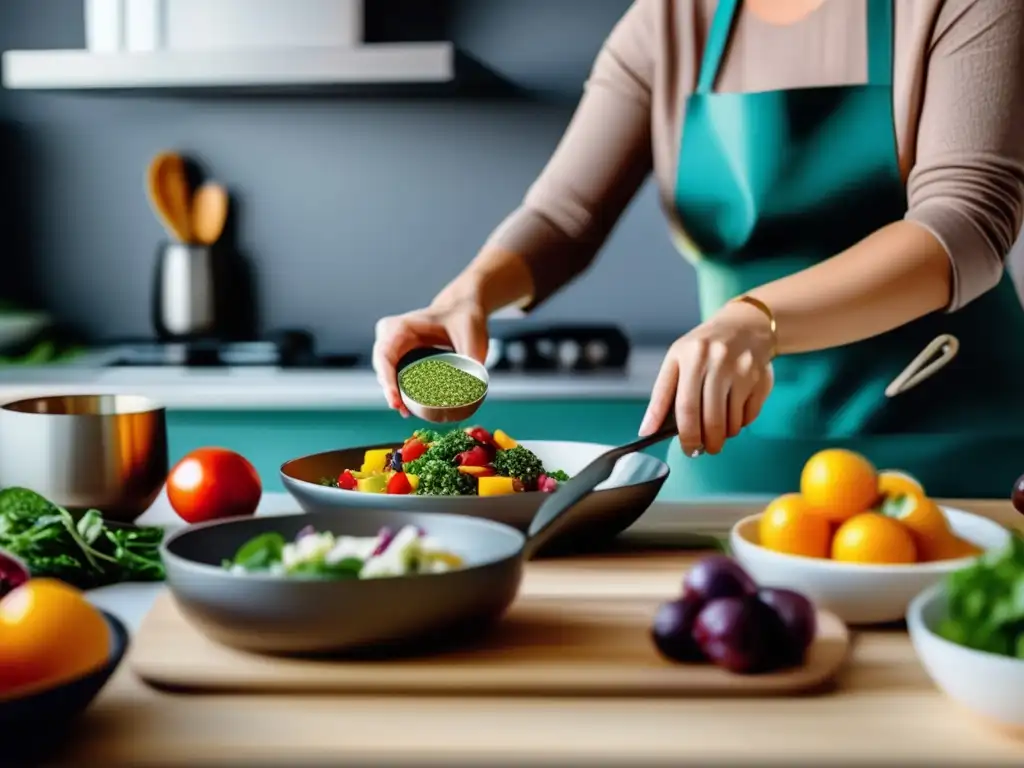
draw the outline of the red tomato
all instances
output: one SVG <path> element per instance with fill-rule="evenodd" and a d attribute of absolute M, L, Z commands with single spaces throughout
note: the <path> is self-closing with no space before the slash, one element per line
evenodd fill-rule
<path fill-rule="evenodd" d="M 411 462 L 421 457 L 427 450 L 427 446 L 417 438 L 412 438 L 404 444 L 401 450 L 401 455 L 403 463 Z"/>
<path fill-rule="evenodd" d="M 489 464 L 492 459 L 491 455 L 483 446 L 475 446 L 469 450 L 461 453 L 456 456 L 456 463 L 461 466 L 485 466 Z"/>
<path fill-rule="evenodd" d="M 465 429 L 466 434 L 483 445 L 494 446 L 494 439 L 490 432 L 479 426 L 473 426 Z"/>
<path fill-rule="evenodd" d="M 241 455 L 223 448 L 202 448 L 188 454 L 172 469 L 167 482 L 167 494 L 171 506 L 182 519 L 189 523 L 197 523 L 225 517 L 253 515 L 261 498 L 262 488 L 259 476 L 252 464 Z"/>
<path fill-rule="evenodd" d="M 412 492 L 412 486 L 407 476 L 404 472 L 397 472 L 388 480 L 386 488 L 387 494 L 391 494 L 406 495 Z"/>
<path fill-rule="evenodd" d="M 356 489 L 358 484 L 356 478 L 352 475 L 351 471 L 346 469 L 339 476 L 337 481 L 339 489 L 352 490 Z"/>

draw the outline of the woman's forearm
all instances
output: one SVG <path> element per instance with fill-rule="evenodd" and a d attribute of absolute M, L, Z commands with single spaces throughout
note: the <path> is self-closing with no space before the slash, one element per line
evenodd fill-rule
<path fill-rule="evenodd" d="M 849 249 L 819 264 L 750 291 L 749 295 L 759 299 L 772 309 L 777 325 L 777 353 L 782 354 L 806 352 L 845 345 L 884 333 L 947 306 L 951 295 L 952 273 L 948 256 L 942 244 L 928 230 L 912 222 L 900 221 L 879 230 Z"/>
<path fill-rule="evenodd" d="M 534 290 L 532 274 L 524 260 L 513 252 L 492 246 L 486 246 L 462 272 L 439 293 L 432 303 L 435 307 L 469 300 L 478 303 L 488 315 L 508 306 L 525 304 L 531 300 Z"/>

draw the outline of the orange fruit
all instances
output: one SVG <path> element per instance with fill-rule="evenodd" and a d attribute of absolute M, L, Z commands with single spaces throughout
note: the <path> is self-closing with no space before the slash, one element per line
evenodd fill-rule
<path fill-rule="evenodd" d="M 840 525 L 832 540 L 831 556 L 834 561 L 867 564 L 911 564 L 917 562 L 917 552 L 913 537 L 907 528 L 892 518 L 873 512 L 865 512 L 851 517 Z"/>
<path fill-rule="evenodd" d="M 95 670 L 107 661 L 110 650 L 110 638 L 108 626 L 101 613 L 87 601 L 80 591 L 57 580 L 40 578 L 31 580 L 7 594 L 0 602 L 0 694 L 19 688 L 50 685 L 75 679 Z"/>
<path fill-rule="evenodd" d="M 960 551 L 957 538 L 950 528 L 947 519 L 937 504 L 922 493 L 907 493 L 887 497 L 882 504 L 881 511 L 884 515 L 898 521 L 907 528 L 914 539 L 919 559 L 923 562 L 950 558 L 949 553 Z"/>
<path fill-rule="evenodd" d="M 878 473 L 878 491 L 880 496 L 887 497 L 913 493 L 926 495 L 923 485 L 915 478 L 908 474 L 897 470 L 883 470 Z"/>
<path fill-rule="evenodd" d="M 976 545 L 952 534 L 948 540 L 936 543 L 929 551 L 927 560 L 935 562 L 936 561 L 952 560 L 971 557 L 976 557 L 982 554 L 983 550 Z"/>
<path fill-rule="evenodd" d="M 773 551 L 793 555 L 818 558 L 827 558 L 829 554 L 831 531 L 829 522 L 822 516 L 814 514 L 800 494 L 793 493 L 782 496 L 772 501 L 766 508 L 759 521 L 759 538 L 761 546 Z"/>
<path fill-rule="evenodd" d="M 878 500 L 878 477 L 874 466 L 864 457 L 852 451 L 841 449 L 827 449 L 817 453 L 806 462 L 801 474 L 800 488 L 803 496 L 814 512 L 833 522 L 842 522 L 857 514 L 870 509 Z"/>

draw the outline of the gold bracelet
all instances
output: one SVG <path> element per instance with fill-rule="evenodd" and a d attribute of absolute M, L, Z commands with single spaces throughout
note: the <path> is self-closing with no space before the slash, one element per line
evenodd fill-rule
<path fill-rule="evenodd" d="M 771 358 L 774 359 L 777 355 L 777 348 L 778 342 L 776 318 L 770 307 L 762 301 L 750 295 L 742 295 L 731 300 L 737 303 L 745 303 L 759 310 L 768 320 L 772 343 L 771 350 Z"/>

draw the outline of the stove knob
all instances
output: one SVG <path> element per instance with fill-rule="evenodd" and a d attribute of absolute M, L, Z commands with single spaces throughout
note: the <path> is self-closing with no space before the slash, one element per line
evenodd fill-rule
<path fill-rule="evenodd" d="M 602 366 L 606 363 L 609 351 L 606 342 L 595 340 L 587 343 L 584 349 L 584 357 L 590 365 L 597 367 Z"/>
<path fill-rule="evenodd" d="M 527 351 L 523 343 L 517 341 L 506 344 L 505 356 L 512 368 L 521 368 L 525 364 L 527 357 Z"/>
<path fill-rule="evenodd" d="M 560 343 L 558 347 L 557 356 L 560 367 L 567 370 L 572 370 L 577 364 L 581 355 L 580 345 L 576 342 L 567 340 Z"/>

